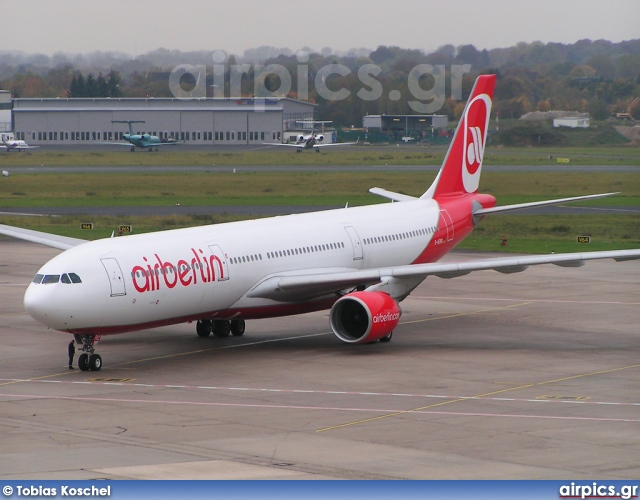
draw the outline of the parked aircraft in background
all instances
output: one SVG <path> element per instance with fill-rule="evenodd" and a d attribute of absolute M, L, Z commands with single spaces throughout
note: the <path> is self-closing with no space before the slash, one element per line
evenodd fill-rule
<path fill-rule="evenodd" d="M 100 370 L 103 360 L 95 351 L 95 342 L 104 335 L 194 321 L 199 337 L 243 335 L 246 320 L 297 314 L 330 308 L 330 325 L 337 338 L 349 344 L 389 341 L 401 318 L 400 302 L 428 276 L 451 278 L 482 270 L 496 270 L 503 273 L 523 272 L 528 266 L 548 263 L 574 268 L 591 259 L 612 258 L 616 260 L 640 259 L 640 250 L 611 251 L 507 257 L 441 264 L 437 262 L 469 234 L 484 216 L 524 208 L 601 197 L 612 193 L 496 207 L 494 197 L 478 190 L 496 75 L 482 75 L 477 79 L 441 169 L 432 185 L 418 198 L 373 187 L 372 192 L 396 202 L 390 203 L 166 231 L 86 242 L 82 240 L 0 225 L 0 233 L 66 250 L 45 264 L 38 272 L 24 295 L 24 307 L 31 316 L 50 328 L 74 334 L 83 351 L 78 363 L 82 370 Z"/>
<path fill-rule="evenodd" d="M 148 149 L 149 151 L 158 150 L 158 147 L 172 145 L 181 144 L 177 141 L 172 139 L 162 139 L 157 136 L 146 134 L 134 134 L 132 124 L 135 123 L 145 123 L 145 121 L 137 120 L 112 120 L 112 123 L 127 123 L 129 126 L 129 133 L 123 135 L 123 139 L 129 142 L 124 143 L 112 142 L 103 142 L 100 144 L 107 144 L 125 146 L 130 146 L 132 153 L 138 147 L 144 149 Z"/>
<path fill-rule="evenodd" d="M 39 146 L 30 146 L 23 140 L 10 139 L 5 141 L 0 144 L 0 149 L 6 149 L 7 152 L 12 151 L 23 151 L 29 149 L 35 149 Z"/>
<path fill-rule="evenodd" d="M 298 153 L 305 149 L 315 149 L 318 153 L 321 147 L 328 147 L 352 145 L 358 144 L 359 140 L 355 142 L 341 143 L 325 143 L 325 137 L 323 133 L 316 133 L 314 128 L 317 123 L 323 124 L 332 122 L 324 121 L 305 121 L 307 120 L 298 122 L 307 124 L 311 123 L 312 129 L 310 134 L 305 134 L 303 133 L 298 135 L 295 142 L 287 143 L 262 143 L 263 145 L 276 146 L 295 147 Z"/>

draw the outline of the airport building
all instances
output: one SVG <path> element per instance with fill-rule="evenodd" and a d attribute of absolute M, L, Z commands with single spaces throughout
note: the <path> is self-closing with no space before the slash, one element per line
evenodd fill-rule
<path fill-rule="evenodd" d="M 449 138 L 448 129 L 448 115 L 386 115 L 369 115 L 363 116 L 363 128 L 366 133 L 366 141 L 371 142 L 429 141 L 438 143 L 442 141 L 447 142 Z"/>
<path fill-rule="evenodd" d="M 173 138 L 191 144 L 215 144 L 228 145 L 259 144 L 264 141 L 271 142 L 282 142 L 285 130 L 296 127 L 298 120 L 314 120 L 315 104 L 288 98 L 215 98 L 197 99 L 151 98 L 22 98 L 13 100 L 13 124 L 16 139 L 24 140 L 32 145 L 89 143 L 95 141 L 122 141 L 122 135 L 128 132 L 128 125 L 124 123 L 112 123 L 113 120 L 137 120 L 145 122 L 133 124 L 135 133 L 145 133 L 165 139 Z"/>
<path fill-rule="evenodd" d="M 0 133 L 5 134 L 13 131 L 11 120 L 12 99 L 10 91 L 0 90 Z"/>

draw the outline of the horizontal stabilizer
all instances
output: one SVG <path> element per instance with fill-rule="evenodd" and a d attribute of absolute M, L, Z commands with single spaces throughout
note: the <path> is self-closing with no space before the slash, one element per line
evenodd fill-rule
<path fill-rule="evenodd" d="M 474 211 L 473 215 L 476 216 L 492 214 L 543 206 L 552 205 L 571 202 L 585 200 L 602 198 L 619 194 L 619 192 L 611 192 L 613 193 L 608 193 L 575 197 L 534 202 L 509 205 L 487 208 L 481 208 Z"/>
<path fill-rule="evenodd" d="M 401 202 L 404 201 L 412 201 L 417 199 L 417 198 L 407 195 L 390 191 L 380 188 L 375 187 L 370 189 L 369 188 L 369 192 L 392 200 Z"/>

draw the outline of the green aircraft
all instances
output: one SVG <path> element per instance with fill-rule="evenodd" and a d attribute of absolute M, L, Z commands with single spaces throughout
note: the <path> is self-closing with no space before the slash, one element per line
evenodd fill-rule
<path fill-rule="evenodd" d="M 122 138 L 129 142 L 125 143 L 107 142 L 102 144 L 110 144 L 126 146 L 130 146 L 132 153 L 136 147 L 143 149 L 148 149 L 149 151 L 158 150 L 158 147 L 163 146 L 180 144 L 181 143 L 173 139 L 161 139 L 160 137 L 147 134 L 134 134 L 132 124 L 135 123 L 145 123 L 145 121 L 139 120 L 112 120 L 111 123 L 127 123 L 129 126 L 129 134 L 125 133 Z"/>

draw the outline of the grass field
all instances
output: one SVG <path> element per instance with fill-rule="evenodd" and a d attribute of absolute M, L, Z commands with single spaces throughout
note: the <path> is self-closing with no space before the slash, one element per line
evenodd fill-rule
<path fill-rule="evenodd" d="M 366 192 L 371 187 L 376 186 L 415 196 L 421 195 L 434 178 L 435 173 L 419 172 L 324 172 L 316 170 L 308 172 L 202 173 L 149 173 L 111 174 L 99 173 L 16 175 L 0 178 L 0 206 L 5 210 L 11 207 L 126 206 L 225 205 L 316 205 L 355 206 L 387 201 Z M 640 247 L 640 216 L 594 212 L 594 215 L 559 216 L 501 215 L 486 217 L 461 247 L 470 249 L 544 253 Z M 545 173 L 485 172 L 482 179 L 481 191 L 493 194 L 500 205 L 605 192 L 621 191 L 620 195 L 579 205 L 618 206 L 640 206 L 640 175 L 636 173 Z M 236 216 L 203 216 L 199 215 L 131 217 L 124 212 L 121 217 L 44 217 L 0 216 L 0 223 L 87 239 L 107 237 L 121 224 L 132 224 L 136 233 L 239 220 Z M 592 244 L 580 246 L 575 240 L 578 235 L 592 236 Z M 81 231 L 81 222 L 93 222 L 95 230 Z M 499 246 L 505 236 L 509 242 L 506 247 Z"/>
<path fill-rule="evenodd" d="M 368 189 L 375 186 L 414 196 L 421 196 L 436 175 L 431 172 L 330 172 L 312 171 L 307 172 L 203 173 L 198 172 L 172 173 L 136 173 L 120 174 L 96 173 L 17 175 L 3 178 L 0 187 L 0 207 L 115 206 L 171 206 L 176 204 L 201 206 L 216 205 L 328 205 L 344 206 L 347 202 L 352 206 L 385 201 L 368 193 Z M 501 204 L 505 204 L 606 192 L 622 192 L 617 196 L 591 203 L 614 206 L 625 205 L 640 206 L 640 175 L 636 173 L 553 173 L 485 172 L 482 179 L 481 190 L 496 196 Z"/>
<path fill-rule="evenodd" d="M 337 149 L 297 154 L 289 150 L 258 149 L 246 151 L 216 151 L 214 147 L 211 152 L 190 150 L 188 145 L 178 151 L 143 152 L 117 151 L 40 151 L 16 152 L 0 154 L 0 169 L 15 166 L 130 166 L 216 165 L 221 166 L 302 165 L 441 165 L 447 147 L 423 147 L 419 145 L 404 146 L 398 147 L 362 146 L 344 151 Z M 559 157 L 569 159 L 569 164 L 586 165 L 640 165 L 640 147 L 620 146 L 604 146 L 585 148 L 520 148 L 516 149 L 498 148 L 487 148 L 485 155 L 485 165 L 556 165 Z"/>

